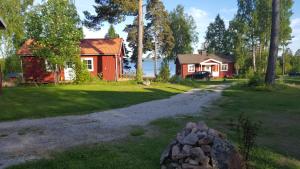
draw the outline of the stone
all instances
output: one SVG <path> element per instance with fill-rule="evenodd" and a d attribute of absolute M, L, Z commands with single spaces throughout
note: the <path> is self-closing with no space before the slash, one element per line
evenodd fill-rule
<path fill-rule="evenodd" d="M 225 134 L 222 133 L 216 130 L 212 129 L 208 129 L 208 133 L 207 131 L 208 135 L 210 135 L 216 137 L 221 137 L 219 138 L 225 139 L 226 138 Z"/>
<path fill-rule="evenodd" d="M 201 145 L 208 145 L 212 143 L 213 143 L 212 138 L 208 137 L 204 137 L 206 138 L 203 138 L 199 140 L 198 139 L 198 144 Z"/>
<path fill-rule="evenodd" d="M 201 121 L 197 123 L 197 128 L 202 131 L 204 131 L 208 130 L 208 126 L 202 121 Z"/>
<path fill-rule="evenodd" d="M 191 145 L 195 145 L 198 141 L 198 137 L 196 133 L 192 133 L 188 134 L 185 138 L 184 136 L 183 143 L 184 144 Z"/>
<path fill-rule="evenodd" d="M 185 129 L 189 129 L 192 130 L 193 128 L 197 128 L 197 124 L 192 122 L 188 122 L 186 125 Z"/>
<path fill-rule="evenodd" d="M 167 147 L 163 152 L 161 155 L 160 162 L 161 165 L 163 163 L 165 159 L 169 157 L 172 146 L 176 144 L 176 140 L 173 140 Z"/>
<path fill-rule="evenodd" d="M 198 139 L 201 139 L 207 136 L 207 132 L 201 131 L 197 131 L 196 134 L 198 137 Z"/>
<path fill-rule="evenodd" d="M 191 156 L 197 158 L 201 159 L 205 158 L 205 155 L 203 151 L 200 147 L 195 147 L 190 150 Z"/>
<path fill-rule="evenodd" d="M 146 86 L 150 86 L 151 84 L 152 83 L 148 80 L 144 81 L 141 83 Z"/>
<path fill-rule="evenodd" d="M 212 148 L 208 145 L 201 145 L 201 149 L 202 149 L 204 153 L 210 153 L 211 149 Z"/>
<path fill-rule="evenodd" d="M 204 122 L 198 122 L 195 128 L 195 123 L 188 123 L 184 129 L 176 135 L 176 140 L 171 143 L 163 153 L 161 157 L 161 169 L 240 169 L 244 167 L 243 159 L 236 149 L 226 138 L 224 134 L 216 130 L 208 128 Z"/>
<path fill-rule="evenodd" d="M 187 156 L 190 156 L 190 151 L 192 147 L 193 146 L 188 145 L 184 145 L 182 149 L 182 153 Z"/>
<path fill-rule="evenodd" d="M 175 160 L 180 159 L 181 156 L 180 149 L 177 145 L 174 145 L 172 148 L 172 160 Z"/>
<path fill-rule="evenodd" d="M 183 163 L 182 165 L 182 169 L 204 169 L 206 168 L 202 168 L 202 167 L 198 165 L 194 165 L 187 163 Z"/>

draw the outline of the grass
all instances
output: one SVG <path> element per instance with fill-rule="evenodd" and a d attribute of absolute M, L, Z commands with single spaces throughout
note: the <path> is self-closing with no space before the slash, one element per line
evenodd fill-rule
<path fill-rule="evenodd" d="M 108 169 L 158 169 L 160 154 L 172 139 L 175 138 L 177 132 L 184 127 L 184 124 L 189 121 L 197 121 L 202 120 L 206 122 L 209 126 L 226 133 L 231 140 L 236 144 L 236 130 L 234 124 L 241 112 L 247 115 L 253 120 L 263 122 L 262 127 L 257 141 L 258 145 L 254 152 L 254 157 L 252 162 L 256 169 L 300 169 L 300 154 L 299 150 L 300 144 L 300 111 L 299 97 L 300 95 L 300 89 L 291 87 L 281 88 L 272 91 L 268 90 L 257 90 L 239 86 L 235 86 L 230 88 L 223 93 L 224 97 L 216 106 L 205 108 L 204 115 L 194 116 L 185 116 L 155 120 L 149 126 L 147 130 L 137 127 L 128 138 L 111 143 L 106 143 L 79 147 L 63 152 L 53 154 L 50 159 L 44 159 L 30 162 L 20 165 L 11 167 L 10 169 L 69 169 L 103 168 Z"/>
<path fill-rule="evenodd" d="M 75 85 L 44 86 L 34 87 L 27 87 L 4 88 L 3 93 L 0 97 L 0 121 L 14 120 L 28 118 L 40 118 L 56 116 L 84 114 L 109 109 L 123 107 L 130 105 L 148 101 L 151 100 L 166 98 L 171 96 L 191 89 L 192 88 L 188 86 L 163 83 L 154 83 L 150 86 L 137 85 L 135 82 L 98 82 L 93 84 Z M 200 87 L 202 83 L 197 86 Z"/>

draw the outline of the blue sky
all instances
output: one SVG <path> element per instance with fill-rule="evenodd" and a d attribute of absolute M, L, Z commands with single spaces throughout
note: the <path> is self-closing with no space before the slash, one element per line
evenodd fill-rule
<path fill-rule="evenodd" d="M 227 26 L 230 19 L 231 20 L 236 12 L 237 8 L 237 0 L 163 0 L 165 6 L 168 11 L 173 10 L 179 3 L 185 7 L 185 12 L 193 16 L 196 22 L 197 26 L 197 30 L 199 33 L 199 43 L 194 45 L 195 51 L 199 48 L 204 41 L 205 32 L 207 27 L 210 22 L 212 22 L 217 14 L 221 15 Z M 293 34 L 294 38 L 290 47 L 294 52 L 298 49 L 300 49 L 300 0 L 294 0 L 295 2 L 293 8 L 294 14 L 291 21 L 292 22 Z M 94 11 L 93 5 L 95 4 L 93 0 L 75 0 L 75 4 L 77 8 L 78 12 L 82 19 L 84 19 L 83 11 L 90 11 L 92 14 Z M 103 38 L 108 29 L 109 24 L 105 24 L 100 31 L 87 30 L 89 29 L 85 28 L 84 29 L 85 38 Z M 115 25 L 116 30 L 122 38 L 126 39 L 126 33 L 122 32 L 126 24 L 132 23 L 132 17 L 128 17 L 126 21 L 122 23 Z"/>

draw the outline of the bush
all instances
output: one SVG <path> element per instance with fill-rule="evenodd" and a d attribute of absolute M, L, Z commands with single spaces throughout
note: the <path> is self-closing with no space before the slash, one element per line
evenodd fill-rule
<path fill-rule="evenodd" d="M 161 65 L 161 67 L 157 80 L 160 81 L 164 82 L 168 82 L 170 78 L 170 74 L 169 63 L 167 61 L 163 61 Z"/>
<path fill-rule="evenodd" d="M 75 71 L 76 77 L 74 81 L 76 83 L 81 83 L 89 81 L 91 81 L 91 78 L 90 73 L 87 68 L 86 65 L 82 64 L 81 61 L 78 61 L 75 65 L 75 69 L 74 67 Z"/>
<path fill-rule="evenodd" d="M 252 153 L 256 144 L 256 138 L 261 127 L 261 122 L 255 122 L 251 121 L 249 117 L 246 116 L 242 113 L 239 117 L 237 125 L 238 140 L 239 144 L 239 149 L 246 163 L 246 169 L 252 168 L 251 167 L 249 162 L 251 161 L 252 157 Z"/>
<path fill-rule="evenodd" d="M 264 80 L 263 76 L 257 73 L 256 73 L 251 77 L 249 78 L 248 85 L 251 86 L 260 86 L 264 85 Z"/>

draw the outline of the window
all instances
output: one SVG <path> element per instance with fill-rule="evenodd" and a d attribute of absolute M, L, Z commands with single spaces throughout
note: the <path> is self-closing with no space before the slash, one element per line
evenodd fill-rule
<path fill-rule="evenodd" d="M 66 68 L 73 68 L 74 66 L 75 65 L 71 62 L 66 62 Z"/>
<path fill-rule="evenodd" d="M 221 67 L 221 71 L 228 71 L 228 64 L 222 64 Z"/>
<path fill-rule="evenodd" d="M 52 72 L 52 67 L 48 60 L 45 59 L 45 68 L 46 72 Z"/>
<path fill-rule="evenodd" d="M 93 58 L 82 58 L 82 61 L 83 63 L 89 71 L 93 71 L 94 70 L 93 65 Z"/>
<path fill-rule="evenodd" d="M 195 64 L 188 64 L 188 72 L 195 72 Z"/>

